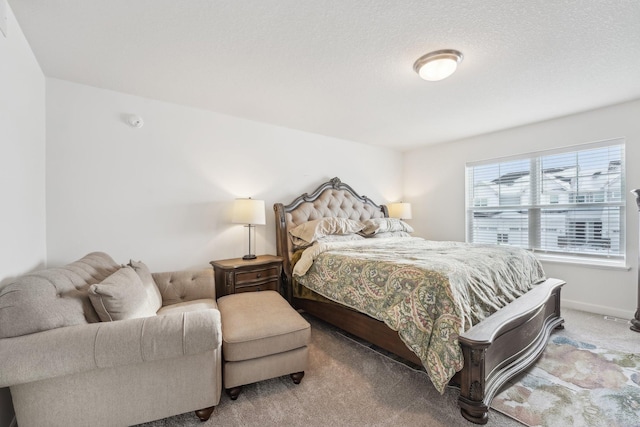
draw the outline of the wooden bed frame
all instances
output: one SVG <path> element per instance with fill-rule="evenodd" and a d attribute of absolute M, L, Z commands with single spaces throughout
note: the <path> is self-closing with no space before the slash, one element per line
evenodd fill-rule
<path fill-rule="evenodd" d="M 465 419 L 481 425 L 487 423 L 490 402 L 506 381 L 521 372 L 535 362 L 543 352 L 552 330 L 563 328 L 564 321 L 560 313 L 560 291 L 565 282 L 557 279 L 548 279 L 458 337 L 464 356 L 464 367 L 450 382 L 460 389 L 459 406 Z M 387 206 L 376 204 L 365 196 L 360 196 L 348 185 L 343 183 L 336 177 L 321 185 L 310 194 L 305 193 L 286 206 L 280 203 L 274 205 L 276 223 L 277 253 L 284 258 L 283 278 L 285 295 L 293 306 L 414 363 L 422 365 L 421 361 L 401 340 L 398 334 L 382 322 L 351 309 L 337 304 L 297 298 L 292 295 L 292 264 L 293 246 L 288 232 L 291 228 L 304 222 L 322 217 L 335 216 L 342 203 L 348 201 L 349 211 L 340 215 L 362 220 L 374 217 L 388 217 Z M 330 212 L 325 201 L 335 199 L 336 203 Z M 321 198 L 322 206 L 317 203 Z"/>

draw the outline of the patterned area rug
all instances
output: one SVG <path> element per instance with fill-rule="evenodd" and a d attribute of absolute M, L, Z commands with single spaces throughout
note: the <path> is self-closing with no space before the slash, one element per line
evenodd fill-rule
<path fill-rule="evenodd" d="M 495 397 L 491 405 L 495 409 L 529 426 L 584 426 L 623 427 L 640 426 L 640 354 L 630 354 L 602 349 L 590 344 L 575 341 L 563 336 L 554 336 L 551 340 L 541 358 L 534 366 L 521 376 L 514 378 L 508 387 Z"/>

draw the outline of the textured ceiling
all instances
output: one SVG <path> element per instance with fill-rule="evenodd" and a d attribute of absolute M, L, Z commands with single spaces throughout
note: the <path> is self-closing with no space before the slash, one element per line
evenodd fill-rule
<path fill-rule="evenodd" d="M 476 0 L 462 1 L 440 0 L 228 0 L 8 0 L 46 76 L 180 104 L 335 137 L 402 150 L 433 143 L 444 142 L 640 98 L 640 0 Z M 460 50 L 465 56 L 455 75 L 441 82 L 425 82 L 412 70 L 413 61 L 429 51 L 448 48 Z"/>

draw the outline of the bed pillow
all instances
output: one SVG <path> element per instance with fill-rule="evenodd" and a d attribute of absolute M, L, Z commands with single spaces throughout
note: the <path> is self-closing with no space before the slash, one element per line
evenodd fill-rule
<path fill-rule="evenodd" d="M 147 292 L 139 276 L 132 268 L 127 266 L 120 269 L 115 272 L 98 284 L 91 285 L 88 290 L 89 298 L 101 321 L 113 321 L 154 316 L 156 313 L 150 304 Z"/>
<path fill-rule="evenodd" d="M 339 242 L 350 241 L 363 240 L 366 238 L 358 234 L 347 234 L 343 235 L 330 235 L 321 237 L 316 240 L 322 242 Z"/>
<path fill-rule="evenodd" d="M 371 235 L 368 235 L 367 238 L 383 238 L 402 237 L 411 237 L 411 236 L 408 232 L 402 231 L 392 231 L 390 232 L 383 232 Z"/>
<path fill-rule="evenodd" d="M 310 244 L 322 237 L 333 235 L 347 235 L 357 233 L 363 229 L 364 224 L 359 221 L 353 220 L 346 218 L 341 218 L 329 217 L 310 221 L 297 226 L 289 231 L 292 237 L 293 242 L 297 245 Z"/>
<path fill-rule="evenodd" d="M 402 231 L 403 232 L 410 233 L 414 232 L 413 228 L 405 222 L 397 218 L 374 218 L 363 221 L 364 227 L 361 233 L 366 236 L 369 236 L 381 233 L 394 232 Z"/>

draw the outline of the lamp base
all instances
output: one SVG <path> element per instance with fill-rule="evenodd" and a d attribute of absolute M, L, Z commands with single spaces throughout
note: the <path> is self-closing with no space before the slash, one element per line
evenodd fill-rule
<path fill-rule="evenodd" d="M 247 254 L 242 257 L 243 260 L 252 260 L 257 258 L 258 257 L 254 254 Z"/>

